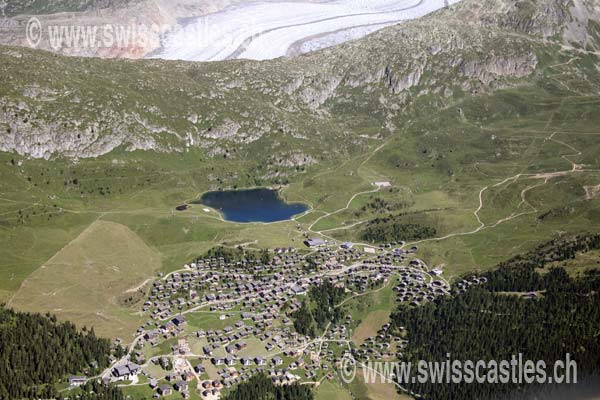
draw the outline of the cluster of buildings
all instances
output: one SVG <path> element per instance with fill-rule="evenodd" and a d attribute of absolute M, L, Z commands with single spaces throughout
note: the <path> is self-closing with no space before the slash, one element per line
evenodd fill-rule
<path fill-rule="evenodd" d="M 408 340 L 404 339 L 401 335 L 402 332 L 396 332 L 392 335 L 390 323 L 386 323 L 377 333 L 377 335 L 369 337 L 361 344 L 359 348 L 353 351 L 353 356 L 357 359 L 363 360 L 368 359 L 380 360 L 383 359 L 403 359 L 402 350 L 408 345 Z"/>
<path fill-rule="evenodd" d="M 195 380 L 197 389 L 204 399 L 217 399 L 222 391 L 249 380 L 256 372 L 264 372 L 279 386 L 300 380 L 317 381 L 323 377 L 333 378 L 331 369 L 353 345 L 351 339 L 354 322 L 349 314 L 344 321 L 330 325 L 321 338 L 311 338 L 300 334 L 294 329 L 293 316 L 312 287 L 320 285 L 325 279 L 355 296 L 380 287 L 396 276 L 399 283 L 394 288 L 400 301 L 417 304 L 448 293 L 450 289 L 443 279 L 437 280 L 428 272 L 425 263 L 413 257 L 417 247 L 402 251 L 396 244 L 383 245 L 373 253 L 368 253 L 349 242 L 335 248 L 323 240 L 309 239 L 306 244 L 314 249 L 305 255 L 288 248 L 278 249 L 270 262 L 244 259 L 232 261 L 221 257 L 201 258 L 154 282 L 142 310 L 150 317 L 138 331 L 140 348 L 155 347 L 172 338 L 185 338 L 186 346 L 172 345 L 170 357 L 178 357 L 191 367 L 189 360 L 194 359 L 197 365 L 192 370 L 168 375 L 163 380 L 154 380 L 155 397 L 166 396 L 177 390 L 185 397 L 189 394 L 191 382 Z M 404 343 L 400 337 L 394 336 L 384 328 L 376 337 L 369 338 L 357 351 L 360 356 L 397 356 Z M 113 379 L 131 380 L 131 375 L 139 373 L 139 365 L 131 363 L 113 369 Z M 213 316 L 214 326 L 198 326 L 190 316 L 205 312 Z M 138 349 L 136 355 L 143 358 L 143 351 Z"/>

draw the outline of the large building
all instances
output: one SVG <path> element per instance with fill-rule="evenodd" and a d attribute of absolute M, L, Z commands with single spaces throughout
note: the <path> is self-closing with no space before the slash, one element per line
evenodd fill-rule
<path fill-rule="evenodd" d="M 117 380 L 130 380 L 134 377 L 138 375 L 140 371 L 140 366 L 131 362 L 124 365 L 117 366 L 113 368 L 112 373 L 113 377 Z"/>
<path fill-rule="evenodd" d="M 305 243 L 307 246 L 312 247 L 316 247 L 323 246 L 327 243 L 324 239 L 318 238 L 311 238 L 307 240 L 306 239 Z"/>

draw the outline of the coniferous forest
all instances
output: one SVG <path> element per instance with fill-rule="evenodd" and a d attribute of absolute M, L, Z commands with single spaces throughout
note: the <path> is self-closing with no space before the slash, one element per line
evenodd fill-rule
<path fill-rule="evenodd" d="M 384 243 L 405 240 L 409 241 L 429 238 L 435 236 L 437 232 L 434 227 L 426 226 L 416 223 L 407 223 L 403 222 L 403 215 L 391 215 L 384 217 L 376 218 L 370 221 L 362 231 L 360 237 L 363 239 L 372 243 Z"/>
<path fill-rule="evenodd" d="M 101 370 L 109 365 L 110 341 L 96 337 L 93 330 L 78 330 L 73 324 L 66 322 L 58 322 L 54 316 L 16 312 L 3 306 L 0 309 L 0 399 L 37 398 L 55 398 L 57 394 L 54 384 L 67 375 L 80 373 L 94 364 Z"/>
<path fill-rule="evenodd" d="M 247 382 L 241 384 L 233 391 L 224 398 L 224 400 L 313 400 L 313 394 L 310 386 L 306 385 L 294 384 L 282 386 L 275 386 L 267 376 L 263 375 L 256 375 Z"/>
<path fill-rule="evenodd" d="M 105 385 L 95 380 L 87 383 L 81 387 L 81 391 L 75 395 L 69 397 L 69 400 L 124 400 L 125 398 L 121 389 L 115 386 L 109 385 Z"/>
<path fill-rule="evenodd" d="M 578 380 L 582 381 L 598 373 L 600 365 L 600 271 L 591 268 L 575 280 L 561 267 L 543 268 L 547 263 L 570 259 L 578 252 L 585 252 L 599 247 L 599 235 L 584 235 L 572 238 L 560 239 L 547 243 L 528 253 L 500 264 L 497 269 L 484 275 L 489 281 L 482 286 L 475 286 L 421 307 L 412 308 L 401 306 L 392 316 L 393 328 L 406 327 L 409 344 L 404 353 L 405 361 L 445 361 L 450 353 L 452 360 L 497 360 L 510 360 L 512 355 L 523 354 L 523 360 L 544 360 L 550 367 L 558 360 L 565 360 L 567 352 L 577 363 Z M 502 399 L 531 398 L 543 392 L 546 399 L 554 390 L 565 390 L 565 387 L 542 385 L 478 383 L 439 384 L 431 383 L 404 385 L 427 399 Z M 533 298 L 522 295 L 533 291 L 537 294 Z"/>
<path fill-rule="evenodd" d="M 321 331 L 323 331 L 329 323 L 336 323 L 343 317 L 343 309 L 335 306 L 340 303 L 344 297 L 345 289 L 335 286 L 329 281 L 325 281 L 320 285 L 311 287 L 308 297 L 311 301 L 303 301 L 302 305 L 296 312 L 292 314 L 296 331 L 302 334 L 314 337 Z"/>

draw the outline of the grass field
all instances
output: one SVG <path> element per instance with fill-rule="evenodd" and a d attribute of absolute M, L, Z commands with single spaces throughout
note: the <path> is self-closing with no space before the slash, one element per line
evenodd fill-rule
<path fill-rule="evenodd" d="M 329 381 L 326 379 L 321 382 L 321 383 L 316 390 L 315 396 L 315 400 L 328 400 L 332 399 L 341 400 L 351 400 L 352 396 L 344 386 L 343 386 L 336 380 Z"/>
<path fill-rule="evenodd" d="M 362 320 L 361 324 L 357 327 L 352 337 L 353 341 L 360 345 L 368 338 L 376 335 L 378 330 L 386 323 L 389 322 L 390 312 L 388 311 L 381 310 L 379 311 L 374 311 L 367 314 L 366 318 Z"/>
<path fill-rule="evenodd" d="M 139 297 L 140 285 L 151 275 L 160 268 L 160 256 L 125 226 L 108 221 L 96 221 L 25 280 L 10 302 L 10 306 L 25 310 L 36 311 L 45 309 L 64 319 L 70 320 L 81 326 L 93 327 L 99 335 L 115 336 L 120 335 L 128 339 L 142 321 L 142 317 L 138 314 L 140 300 L 145 297 L 144 292 Z M 127 304 L 131 297 L 133 304 Z"/>
<path fill-rule="evenodd" d="M 366 393 L 367 399 L 372 400 L 408 400 L 413 398 L 411 396 L 399 394 L 397 389 L 395 385 L 387 382 L 365 383 L 364 378 L 363 370 L 359 369 L 357 372 L 357 378 L 366 388 Z"/>
<path fill-rule="evenodd" d="M 360 324 L 355 328 L 352 339 L 361 345 L 367 337 L 374 336 L 379 329 L 389 320 L 389 316 L 395 306 L 395 295 L 393 288 L 397 282 L 397 277 L 393 276 L 385 285 L 380 288 L 366 293 L 365 295 L 357 297 L 346 303 L 353 320 Z"/>

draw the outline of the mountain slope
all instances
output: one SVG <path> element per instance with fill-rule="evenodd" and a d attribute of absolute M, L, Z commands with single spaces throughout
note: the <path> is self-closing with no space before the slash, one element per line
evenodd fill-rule
<path fill-rule="evenodd" d="M 5 131 L 0 140 L 0 149 L 43 158 L 59 155 L 70 157 L 95 157 L 119 147 L 167 152 L 181 152 L 190 147 L 200 147 L 209 155 L 224 155 L 224 147 L 235 145 L 240 151 L 256 142 L 280 142 L 289 149 L 308 148 L 309 153 L 325 152 L 334 143 L 348 149 L 364 145 L 362 135 L 387 136 L 407 120 L 401 116 L 415 107 L 414 100 L 429 97 L 427 107 L 436 107 L 453 103 L 465 96 L 523 84 L 535 73 L 539 63 L 562 53 L 585 56 L 582 50 L 566 47 L 553 39 L 564 31 L 572 32 L 575 16 L 559 1 L 519 2 L 488 1 L 482 4 L 469 1 L 420 20 L 390 28 L 364 39 L 335 48 L 292 59 L 282 59 L 262 63 L 246 61 L 204 64 L 155 61 L 107 61 L 58 57 L 44 53 L 11 48 L 2 48 L 2 90 L 0 123 Z M 593 34 L 586 36 L 587 47 L 593 47 L 594 39 Z"/>

